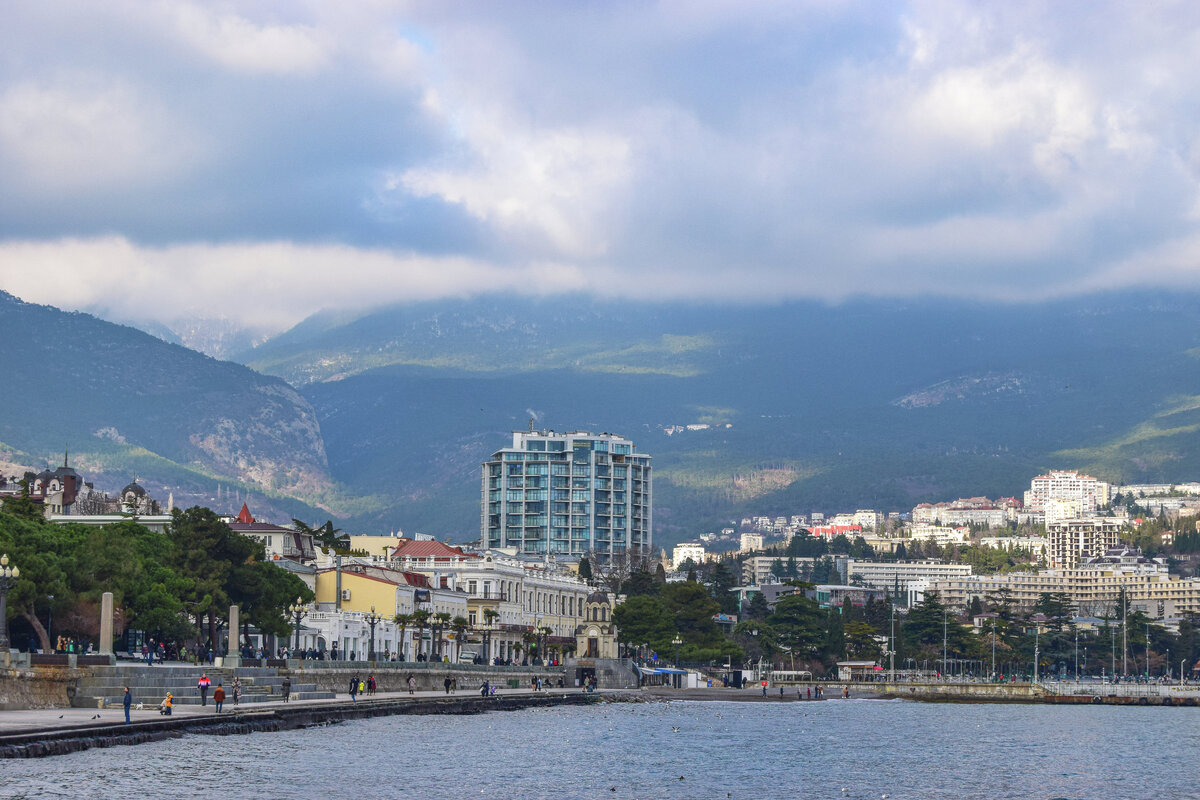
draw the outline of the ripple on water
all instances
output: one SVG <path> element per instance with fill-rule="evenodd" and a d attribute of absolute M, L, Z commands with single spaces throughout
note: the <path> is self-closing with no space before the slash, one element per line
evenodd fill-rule
<path fill-rule="evenodd" d="M 385 717 L 299 731 L 218 737 L 201 736 L 0 765 L 0 796 L 16 798 L 153 797 L 249 800 L 269 796 L 348 796 L 353 800 L 408 797 L 627 798 L 662 800 L 701 798 L 888 798 L 892 800 L 1043 798 L 1192 798 L 1190 742 L 1200 730 L 1200 712 L 1194 709 L 965 705 L 830 700 L 820 703 L 755 703 L 687 702 L 572 707 L 470 716 Z"/>

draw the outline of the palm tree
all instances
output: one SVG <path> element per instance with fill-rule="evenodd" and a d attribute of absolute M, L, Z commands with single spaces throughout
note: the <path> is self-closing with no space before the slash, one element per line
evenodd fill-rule
<path fill-rule="evenodd" d="M 455 635 L 455 641 L 457 645 L 456 659 L 461 659 L 463 641 L 465 637 L 465 633 L 469 626 L 468 620 L 464 617 L 460 616 L 455 616 L 451 622 L 450 625 Z"/>
<path fill-rule="evenodd" d="M 423 636 L 425 628 L 429 624 L 430 612 L 426 610 L 418 610 L 409 615 L 411 624 L 417 629 L 416 650 L 414 658 L 422 652 L 423 646 Z"/>
<path fill-rule="evenodd" d="M 398 660 L 404 661 L 404 637 L 408 626 L 412 624 L 414 620 L 412 615 L 403 613 L 397 613 L 394 618 L 394 622 L 397 626 L 399 630 Z"/>
<path fill-rule="evenodd" d="M 434 615 L 436 623 L 432 626 L 438 659 L 441 660 L 443 653 L 443 646 L 442 637 L 445 629 L 451 620 L 451 615 L 446 612 L 439 612 Z"/>
<path fill-rule="evenodd" d="M 484 656 L 486 661 L 490 663 L 492 659 L 491 648 L 491 643 L 492 629 L 496 619 L 500 616 L 499 612 L 491 608 L 486 608 L 483 610 L 484 628 L 484 637 L 485 649 Z"/>

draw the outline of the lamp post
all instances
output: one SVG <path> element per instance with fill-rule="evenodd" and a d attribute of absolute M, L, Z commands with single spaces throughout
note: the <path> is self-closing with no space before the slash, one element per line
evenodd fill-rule
<path fill-rule="evenodd" d="M 996 621 L 994 617 L 992 620 L 991 663 L 991 680 L 995 682 L 996 676 L 995 656 L 996 642 Z"/>
<path fill-rule="evenodd" d="M 295 621 L 295 645 L 294 650 L 298 651 L 300 648 L 300 630 L 301 622 L 307 612 L 301 598 L 297 597 L 294 603 L 289 606 L 289 610 Z"/>
<path fill-rule="evenodd" d="M 47 633 L 47 637 L 51 644 L 51 651 L 55 653 L 57 649 L 53 638 L 52 629 L 52 604 L 54 599 L 54 595 L 48 595 L 48 610 Z"/>
<path fill-rule="evenodd" d="M 672 640 L 675 650 L 674 666 L 678 670 L 679 660 L 679 648 L 683 641 L 677 633 Z"/>
<path fill-rule="evenodd" d="M 364 618 L 370 629 L 370 640 L 368 656 L 368 661 L 375 661 L 375 627 L 381 621 L 382 617 L 375 612 L 375 607 L 371 606 L 370 612 Z"/>
<path fill-rule="evenodd" d="M 20 571 L 15 565 L 10 568 L 8 556 L 4 553 L 0 558 L 0 651 L 7 665 L 10 645 L 8 633 L 6 603 L 7 593 L 19 577 Z"/>

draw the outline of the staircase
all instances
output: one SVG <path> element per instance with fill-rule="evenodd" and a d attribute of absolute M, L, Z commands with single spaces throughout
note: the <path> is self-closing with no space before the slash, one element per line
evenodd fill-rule
<path fill-rule="evenodd" d="M 79 681 L 72 703 L 73 707 L 96 708 L 118 708 L 122 706 L 125 686 L 129 686 L 134 704 L 142 703 L 148 707 L 160 704 L 168 692 L 173 693 L 173 702 L 176 706 L 199 705 L 201 701 L 196 684 L 202 674 L 207 674 L 211 682 L 207 700 L 212 703 L 212 694 L 219 682 L 226 690 L 226 708 L 233 708 L 232 682 L 235 675 L 240 679 L 240 705 L 282 700 L 282 684 L 284 679 L 278 668 L 250 667 L 226 668 L 207 668 L 185 665 L 166 665 L 150 666 L 123 665 L 91 668 L 88 675 Z M 291 700 L 334 699 L 334 692 L 318 690 L 315 683 L 292 682 L 290 696 Z"/>

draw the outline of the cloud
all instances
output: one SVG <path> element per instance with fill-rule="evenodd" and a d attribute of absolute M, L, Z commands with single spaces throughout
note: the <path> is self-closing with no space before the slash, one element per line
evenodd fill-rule
<path fill-rule="evenodd" d="M 1034 299 L 1113 286 L 1195 286 L 1200 218 L 1200 84 L 1200 7 L 920 1 L 904 4 L 806 2 L 413 5 L 381 1 L 334 8 L 325 3 L 65 2 L 58 8 L 23 3 L 10 10 L 0 37 L 0 286 L 35 300 L 161 316 L 177 306 L 275 328 L 323 308 L 359 308 L 390 300 L 481 292 L 578 290 L 632 297 L 770 300 L 790 296 L 837 298 L 858 294 Z M 77 278 L 54 297 L 28 277 L 22 264 L 35 263 Z"/>

